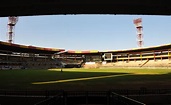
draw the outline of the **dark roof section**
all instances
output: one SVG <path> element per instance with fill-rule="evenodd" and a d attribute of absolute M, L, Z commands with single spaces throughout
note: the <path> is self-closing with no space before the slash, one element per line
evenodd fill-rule
<path fill-rule="evenodd" d="M 105 51 L 101 51 L 101 53 L 134 53 L 139 52 L 137 53 L 141 52 L 145 52 L 158 51 L 165 51 L 169 49 L 171 50 L 171 44 L 164 44 L 166 45 L 153 46 L 149 47 L 135 48 L 124 50 L 117 50 Z"/>
<path fill-rule="evenodd" d="M 66 54 L 71 55 L 93 55 L 96 54 L 94 55 L 99 54 L 99 51 L 97 50 L 83 50 L 85 51 L 77 50 L 70 50 L 66 51 L 62 51 L 55 54 L 64 54 L 68 55 Z"/>
<path fill-rule="evenodd" d="M 85 51 L 71 50 L 67 50 L 56 53 L 57 54 L 64 54 L 68 55 L 66 54 L 72 54 L 70 55 L 74 54 L 79 55 L 79 54 L 84 55 L 96 55 L 104 53 L 111 53 L 115 54 L 120 53 L 136 53 L 145 52 L 160 51 L 165 51 L 169 49 L 170 51 L 171 49 L 171 44 L 166 44 L 164 45 L 154 46 L 148 47 L 136 48 L 121 50 L 111 50 L 105 51 L 91 50 L 87 51 L 89 50 Z"/>
<path fill-rule="evenodd" d="M 29 53 L 46 54 L 55 54 L 53 53 L 60 54 L 84 54 L 82 55 L 86 54 L 89 55 L 93 54 L 94 56 L 94 54 L 107 53 L 136 53 L 143 52 L 160 51 L 165 51 L 169 49 L 171 50 L 171 44 L 167 44 L 158 46 L 145 47 L 141 48 L 136 48 L 124 50 L 112 50 L 106 51 L 90 50 L 81 51 L 75 50 L 71 50 L 65 51 L 65 49 L 48 48 L 38 47 L 32 46 L 28 46 L 16 44 L 8 43 L 9 42 L 4 42 L 0 41 L 0 52 L 9 51 L 14 52 Z"/>
<path fill-rule="evenodd" d="M 1 52 L 4 51 L 18 52 L 25 53 L 30 53 L 45 54 L 53 54 L 57 52 L 64 51 L 64 49 L 49 48 L 38 47 L 32 46 L 28 46 L 16 44 L 8 43 L 9 42 L 4 42 L 0 41 L 0 50 Z"/>
<path fill-rule="evenodd" d="M 0 17 L 15 16 L 24 16 L 43 15 L 54 15 L 77 14 L 133 14 L 138 15 L 136 14 L 151 15 L 171 15 L 171 4 L 170 0 L 13 0 L 9 2 L 8 0 L 1 0 L 0 3 Z"/>

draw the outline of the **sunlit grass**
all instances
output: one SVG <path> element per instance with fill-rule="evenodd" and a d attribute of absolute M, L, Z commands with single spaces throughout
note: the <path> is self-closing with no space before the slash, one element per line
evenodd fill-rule
<path fill-rule="evenodd" d="M 166 74 L 171 72 L 171 69 L 135 69 L 121 68 L 114 68 L 116 69 L 112 68 L 110 68 L 104 69 L 106 68 L 99 68 L 101 69 L 97 68 L 90 69 L 78 68 L 73 68 L 69 69 L 65 68 L 67 69 L 63 69 L 63 71 L 72 72 L 99 72 L 114 73 L 119 73 L 117 72 L 122 73 L 126 73 L 141 74 Z M 51 71 L 61 71 L 61 69 L 48 69 Z"/>
<path fill-rule="evenodd" d="M 56 83 L 67 82 L 80 81 L 91 80 L 96 79 L 109 78 L 114 77 L 123 76 L 130 75 L 128 74 L 117 74 L 115 75 L 109 75 L 103 76 L 89 77 L 82 78 L 70 79 L 60 80 L 54 81 L 40 82 L 35 82 L 31 84 L 43 84 Z"/>

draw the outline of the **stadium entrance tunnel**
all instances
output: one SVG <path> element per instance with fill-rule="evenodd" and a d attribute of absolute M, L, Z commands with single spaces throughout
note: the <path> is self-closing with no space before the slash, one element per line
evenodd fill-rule
<path fill-rule="evenodd" d="M 67 64 L 67 66 L 66 64 L 64 68 L 81 68 L 81 65 L 79 64 Z"/>

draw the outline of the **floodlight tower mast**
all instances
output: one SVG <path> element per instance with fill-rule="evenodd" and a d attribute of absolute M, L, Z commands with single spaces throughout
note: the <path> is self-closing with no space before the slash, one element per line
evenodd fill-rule
<path fill-rule="evenodd" d="M 15 26 L 18 21 L 18 17 L 16 16 L 9 16 L 8 19 L 8 41 L 9 43 L 13 43 L 14 30 Z"/>
<path fill-rule="evenodd" d="M 142 47 L 144 42 L 143 41 L 143 36 L 142 32 L 143 28 L 142 23 L 142 18 L 137 18 L 139 19 L 134 19 L 133 21 L 135 25 L 137 32 L 137 40 L 138 42 L 137 43 L 139 47 Z"/>

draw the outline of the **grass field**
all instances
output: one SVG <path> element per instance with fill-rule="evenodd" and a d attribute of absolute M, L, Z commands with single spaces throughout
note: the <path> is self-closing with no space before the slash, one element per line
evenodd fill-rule
<path fill-rule="evenodd" d="M 109 69 L 84 69 L 80 68 L 66 69 L 64 68 L 62 73 L 60 69 L 42 70 L 1 70 L 0 73 L 0 87 L 1 89 L 10 90 L 61 90 L 59 89 L 66 90 L 90 90 L 94 91 L 99 90 L 99 91 L 103 90 L 118 89 L 139 89 L 143 87 L 151 89 L 166 89 L 171 88 L 171 69 Z"/>

